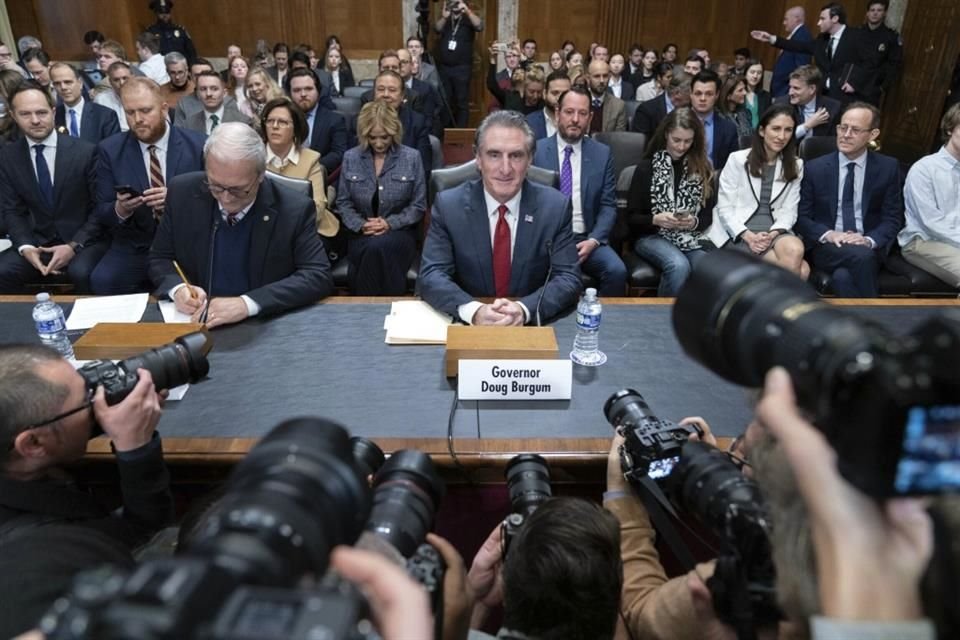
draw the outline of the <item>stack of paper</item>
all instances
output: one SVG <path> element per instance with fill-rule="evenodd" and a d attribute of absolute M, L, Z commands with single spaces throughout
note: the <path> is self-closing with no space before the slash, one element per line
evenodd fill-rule
<path fill-rule="evenodd" d="M 385 343 L 390 344 L 446 344 L 447 327 L 451 324 L 451 317 L 437 311 L 423 301 L 397 301 L 392 303 L 390 314 L 385 318 L 384 327 L 386 331 Z"/>
<path fill-rule="evenodd" d="M 140 321 L 146 308 L 149 296 L 146 292 L 137 294 L 83 298 L 78 298 L 74 303 L 66 324 L 66 330 L 79 330 L 92 328 L 95 324 L 103 322 L 112 323 L 136 323 Z"/>
<path fill-rule="evenodd" d="M 157 302 L 165 323 L 187 323 L 191 322 L 191 316 L 176 309 L 174 301 L 162 300 Z"/>

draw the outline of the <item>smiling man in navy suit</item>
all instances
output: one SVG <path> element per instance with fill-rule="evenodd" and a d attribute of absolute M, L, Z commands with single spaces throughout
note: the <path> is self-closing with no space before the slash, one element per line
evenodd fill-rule
<path fill-rule="evenodd" d="M 577 252 L 572 233 L 572 212 L 569 199 L 553 188 L 537 185 L 525 179 L 535 148 L 535 136 L 521 114 L 506 109 L 489 114 L 477 129 L 475 140 L 476 159 L 482 178 L 439 193 L 432 208 L 432 218 L 425 243 L 418 285 L 421 297 L 433 307 L 469 324 L 500 325 L 520 325 L 548 320 L 574 304 L 581 289 Z M 482 303 L 475 298 L 494 298 L 493 303 Z"/>
<path fill-rule="evenodd" d="M 572 228 L 581 269 L 600 283 L 597 289 L 601 296 L 624 296 L 626 286 L 626 267 L 616 251 L 609 246 L 609 237 L 616 219 L 616 185 L 610 148 L 585 136 L 591 122 L 591 98 L 585 89 L 574 87 L 560 96 L 556 134 L 539 142 L 534 158 L 534 165 L 560 173 L 560 191 L 572 201 Z"/>
<path fill-rule="evenodd" d="M 55 125 L 59 131 L 95 144 L 112 135 L 120 132 L 120 125 L 116 113 L 112 110 L 84 98 L 82 91 L 83 85 L 75 68 L 68 64 L 60 62 L 53 64 L 50 69 L 51 82 L 62 102 L 56 106 Z"/>
<path fill-rule="evenodd" d="M 877 276 L 882 263 L 903 224 L 903 213 L 899 165 L 896 159 L 869 151 L 867 145 L 879 136 L 880 111 L 868 103 L 854 102 L 846 109 L 837 128 L 838 153 L 822 156 L 805 164 L 801 191 L 801 199 L 795 229 L 804 240 L 812 267 L 831 273 L 834 293 L 843 297 L 876 297 L 878 292 Z"/>

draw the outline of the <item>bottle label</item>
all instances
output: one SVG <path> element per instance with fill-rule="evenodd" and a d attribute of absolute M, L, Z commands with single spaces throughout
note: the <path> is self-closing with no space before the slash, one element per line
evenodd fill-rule
<path fill-rule="evenodd" d="M 577 312 L 576 317 L 576 321 L 579 328 L 589 330 L 598 330 L 600 326 L 601 314 L 584 314 L 580 312 Z"/>
<path fill-rule="evenodd" d="M 44 334 L 53 334 L 64 330 L 64 324 L 61 316 L 59 316 L 44 320 L 37 320 L 36 323 L 37 332 Z"/>

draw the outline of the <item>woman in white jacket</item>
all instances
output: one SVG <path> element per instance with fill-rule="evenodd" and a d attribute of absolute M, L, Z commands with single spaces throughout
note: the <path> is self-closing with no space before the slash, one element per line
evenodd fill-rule
<path fill-rule="evenodd" d="M 809 267 L 803 259 L 804 243 L 791 231 L 797 217 L 803 171 L 803 161 L 797 157 L 797 145 L 793 133 L 796 126 L 793 107 L 788 104 L 777 104 L 766 110 L 761 118 L 750 148 L 731 154 L 720 176 L 718 199 L 712 224 L 705 234 L 715 246 L 747 251 L 793 272 L 805 280 L 809 274 Z"/>

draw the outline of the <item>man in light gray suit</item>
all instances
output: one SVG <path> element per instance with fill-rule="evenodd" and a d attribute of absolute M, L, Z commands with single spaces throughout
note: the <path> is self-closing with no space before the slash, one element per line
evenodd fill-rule
<path fill-rule="evenodd" d="M 535 184 L 525 178 L 534 154 L 535 138 L 523 115 L 512 111 L 502 110 L 490 114 L 478 127 L 475 140 L 476 160 L 482 179 L 468 182 L 438 194 L 432 208 L 432 217 L 424 247 L 418 286 L 421 297 L 433 307 L 468 324 L 508 326 L 539 323 L 548 320 L 574 305 L 581 288 L 577 251 L 572 234 L 572 212 L 570 200 L 555 189 Z M 476 298 L 494 298 L 493 303 L 481 303 Z"/>
<path fill-rule="evenodd" d="M 187 116 L 181 126 L 208 135 L 220 124 L 226 122 L 239 122 L 250 125 L 250 119 L 239 111 L 235 102 L 228 105 L 225 101 L 226 91 L 222 78 L 215 71 L 203 71 L 196 77 L 197 93 L 198 97 L 203 106 L 202 110 Z"/>

